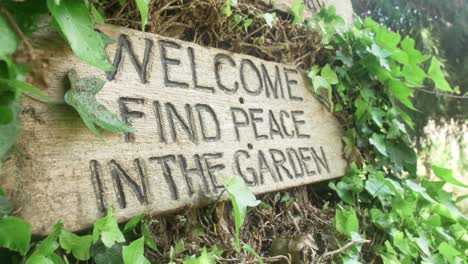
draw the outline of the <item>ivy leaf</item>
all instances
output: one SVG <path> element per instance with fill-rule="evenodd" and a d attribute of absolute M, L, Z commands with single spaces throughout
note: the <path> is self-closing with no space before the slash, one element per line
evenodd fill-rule
<path fill-rule="evenodd" d="M 385 230 L 389 230 L 394 222 L 393 218 L 392 218 L 391 214 L 382 212 L 381 210 L 374 208 L 372 208 L 370 212 L 371 212 L 371 221 L 379 228 Z"/>
<path fill-rule="evenodd" d="M 156 251 L 157 250 L 157 246 L 155 241 L 151 233 L 147 224 L 143 222 L 141 224 L 141 231 L 144 237 L 145 242 L 147 246 Z"/>
<path fill-rule="evenodd" d="M 450 169 L 448 169 L 436 166 L 432 166 L 432 169 L 435 175 L 439 178 L 443 180 L 448 183 L 461 187 L 468 188 L 468 186 L 457 179 L 453 176 L 453 171 Z"/>
<path fill-rule="evenodd" d="M 149 6 L 150 0 L 136 0 L 136 3 L 139 10 L 141 16 L 142 26 L 142 30 L 144 33 L 148 18 Z"/>
<path fill-rule="evenodd" d="M 403 66 L 402 74 L 407 82 L 412 86 L 417 87 L 422 85 L 425 78 L 426 78 L 426 74 L 419 66 L 415 65 L 407 65 Z"/>
<path fill-rule="evenodd" d="M 457 256 L 460 256 L 462 253 L 457 250 L 450 245 L 446 242 L 442 242 L 438 247 L 437 249 L 446 259 L 450 260 Z"/>
<path fill-rule="evenodd" d="M 255 196 L 245 183 L 243 179 L 238 176 L 233 176 L 229 182 L 225 184 L 225 188 L 228 193 L 233 206 L 234 214 L 236 235 L 235 240 L 238 253 L 241 249 L 240 240 L 240 229 L 244 222 L 246 215 L 247 211 L 247 207 L 253 207 L 257 206 L 260 202 Z"/>
<path fill-rule="evenodd" d="M 144 214 L 141 214 L 134 217 L 125 224 L 123 231 L 126 232 L 127 232 L 136 228 L 136 227 L 144 218 Z"/>
<path fill-rule="evenodd" d="M 391 200 L 391 196 L 394 196 L 395 194 L 387 185 L 384 175 L 380 172 L 370 173 L 368 180 L 366 181 L 365 188 L 369 193 L 371 195 L 374 197 L 378 197 L 378 198 L 384 206 L 390 204 Z"/>
<path fill-rule="evenodd" d="M 369 52 L 379 59 L 380 66 L 381 66 L 387 70 L 390 71 L 390 67 L 387 58 L 392 54 L 386 50 L 382 48 L 378 45 L 374 43 L 371 46 L 371 48 L 368 48 L 368 52 Z"/>
<path fill-rule="evenodd" d="M 305 7 L 304 2 L 303 0 L 294 0 L 294 1 L 291 7 L 291 12 L 292 12 L 294 17 L 293 22 L 294 25 L 303 23 L 304 19 L 304 11 Z"/>
<path fill-rule="evenodd" d="M 125 239 L 117 224 L 117 220 L 113 214 L 113 209 L 109 208 L 105 217 L 99 219 L 95 221 L 93 232 L 92 239 L 93 237 L 93 243 L 96 243 L 100 237 L 102 242 L 107 248 L 111 248 L 116 242 L 125 242 Z"/>
<path fill-rule="evenodd" d="M 323 68 L 321 72 L 321 76 L 330 84 L 335 85 L 333 84 L 338 84 L 338 78 L 335 71 L 331 68 L 329 64 L 326 64 Z"/>
<path fill-rule="evenodd" d="M 415 108 L 413 104 L 409 98 L 412 97 L 413 93 L 413 89 L 407 86 L 401 82 L 397 80 L 391 80 L 388 84 L 390 88 L 391 94 L 407 107 L 411 109 L 415 110 Z"/>
<path fill-rule="evenodd" d="M 12 211 L 13 207 L 10 201 L 4 196 L 0 195 L 0 219 L 7 215 Z"/>
<path fill-rule="evenodd" d="M 96 100 L 95 95 L 101 90 L 105 83 L 105 81 L 95 78 L 84 78 L 80 79 L 75 70 L 72 70 L 67 74 L 71 84 L 71 89 L 65 93 L 65 102 L 75 108 L 88 128 L 96 135 L 100 138 L 100 134 L 95 125 L 97 125 L 106 130 L 112 132 L 131 132 L 134 130 L 123 122 L 115 115 L 108 110 Z"/>
<path fill-rule="evenodd" d="M 70 45 L 75 54 L 81 59 L 96 67 L 97 67 L 105 71 L 112 71 L 113 67 L 108 60 L 105 50 L 105 44 L 100 36 L 93 28 L 93 21 L 84 1 L 68 0 L 62 0 L 59 5 L 52 0 L 47 0 L 48 8 Z"/>
<path fill-rule="evenodd" d="M 54 227 L 53 231 L 49 234 L 47 238 L 41 241 L 25 264 L 53 263 L 55 264 L 64 262 L 53 252 L 60 246 L 57 240 L 59 236 L 63 230 L 63 224 L 59 222 Z"/>
<path fill-rule="evenodd" d="M 369 139 L 369 143 L 374 146 L 376 147 L 376 148 L 382 155 L 387 156 L 388 156 L 386 149 L 385 143 L 384 136 L 379 134 L 373 133 L 372 137 Z"/>
<path fill-rule="evenodd" d="M 89 253 L 92 242 L 92 236 L 88 235 L 81 237 L 70 232 L 63 231 L 59 237 L 59 241 L 60 245 L 69 255 L 70 251 L 77 260 L 82 260 L 82 261 L 90 259 L 90 253 Z"/>
<path fill-rule="evenodd" d="M 437 58 L 433 57 L 431 61 L 431 64 L 428 73 L 429 76 L 435 84 L 435 88 L 439 90 L 451 92 L 453 92 L 453 91 L 446 79 L 444 73 L 441 68 L 442 64 L 441 63 Z"/>
<path fill-rule="evenodd" d="M 402 50 L 407 54 L 408 58 L 408 64 L 414 65 L 418 65 L 425 61 L 430 57 L 428 56 L 423 56 L 419 50 L 415 49 L 415 40 L 409 37 L 405 37 L 405 38 L 401 43 Z"/>
<path fill-rule="evenodd" d="M 124 264 L 149 264 L 150 262 L 145 258 L 144 253 L 144 237 L 141 237 L 141 238 L 134 241 L 128 246 L 123 246 L 122 251 L 122 253 Z"/>
<path fill-rule="evenodd" d="M 0 220 L 0 248 L 7 248 L 11 250 L 19 252 L 23 256 L 26 254 L 29 248 L 31 237 L 31 227 L 29 223 L 20 218 L 13 216 L 7 216 Z"/>
<path fill-rule="evenodd" d="M 347 236 L 349 238 L 350 238 L 352 233 L 359 233 L 359 224 L 357 216 L 355 211 L 352 208 L 348 211 L 344 209 L 338 209 L 336 210 L 335 221 L 336 230 L 340 233 Z"/>

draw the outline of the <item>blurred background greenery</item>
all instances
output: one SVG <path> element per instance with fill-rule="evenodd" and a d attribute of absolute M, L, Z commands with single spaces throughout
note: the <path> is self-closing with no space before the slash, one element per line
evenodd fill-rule
<path fill-rule="evenodd" d="M 415 126 L 413 133 L 420 154 L 419 171 L 422 176 L 433 178 L 424 166 L 431 163 L 440 166 L 452 168 L 456 177 L 464 183 L 468 183 L 468 0 L 352 0 L 354 11 L 361 18 L 370 17 L 379 22 L 388 26 L 390 30 L 398 32 L 403 36 L 408 35 L 416 40 L 416 46 L 427 54 L 435 54 L 443 60 L 449 83 L 455 88 L 457 95 L 449 95 L 437 92 L 429 85 L 418 89 L 413 101 L 418 111 L 411 111 Z M 468 191 L 452 187 L 457 194 L 463 211 L 468 214 Z"/>

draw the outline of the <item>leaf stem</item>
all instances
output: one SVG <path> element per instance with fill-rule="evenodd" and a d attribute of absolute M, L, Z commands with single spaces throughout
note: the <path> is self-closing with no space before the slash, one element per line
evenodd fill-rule
<path fill-rule="evenodd" d="M 0 3 L 0 12 L 4 15 L 7 20 L 26 47 L 29 56 L 32 61 L 35 57 L 35 53 L 33 47 L 25 35 L 9 12 L 1 2 Z"/>

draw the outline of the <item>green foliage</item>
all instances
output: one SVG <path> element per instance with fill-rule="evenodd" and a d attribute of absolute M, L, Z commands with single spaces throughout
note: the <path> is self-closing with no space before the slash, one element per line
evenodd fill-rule
<path fill-rule="evenodd" d="M 238 176 L 234 176 L 225 185 L 226 190 L 228 193 L 233 207 L 234 213 L 235 226 L 236 234 L 235 240 L 236 246 L 238 253 L 241 249 L 240 238 L 240 229 L 244 222 L 247 212 L 247 207 L 254 207 L 260 204 L 260 200 L 256 200 L 255 196 L 248 187 L 242 178 Z"/>
<path fill-rule="evenodd" d="M 303 23 L 304 19 L 304 13 L 305 5 L 303 0 L 294 0 L 294 1 L 291 7 L 291 12 L 292 12 L 294 17 L 293 22 L 293 24 L 299 24 Z"/>
<path fill-rule="evenodd" d="M 149 5 L 150 1 L 148 0 L 136 0 L 136 3 L 139 10 L 141 16 L 142 26 L 142 31 L 145 31 L 145 28 L 147 24 L 148 19 Z"/>
<path fill-rule="evenodd" d="M 463 183 L 457 179 L 453 176 L 453 171 L 450 169 L 443 168 L 436 166 L 433 165 L 432 168 L 433 171 L 436 176 L 446 182 L 460 187 L 468 188 L 468 186 Z"/>
<path fill-rule="evenodd" d="M 29 257 L 26 262 L 26 264 L 53 263 L 63 263 L 57 255 L 54 251 L 60 246 L 57 240 L 61 233 L 63 229 L 63 223 L 57 223 L 54 227 L 52 231 L 47 238 L 42 241 L 37 245 L 35 249 Z M 60 260 L 59 262 L 56 261 Z"/>
<path fill-rule="evenodd" d="M 352 232 L 353 233 L 359 233 L 359 224 L 358 219 L 356 213 L 353 209 L 347 210 L 343 209 L 340 209 L 336 210 L 335 222 L 336 226 L 336 230 L 340 233 L 346 236 L 351 237 Z"/>
<path fill-rule="evenodd" d="M 105 217 L 99 219 L 95 221 L 92 238 L 95 244 L 100 238 L 103 243 L 107 248 L 111 248 L 115 243 L 120 242 L 125 242 L 125 239 L 117 224 L 117 219 L 114 217 L 112 208 L 109 208 Z"/>
<path fill-rule="evenodd" d="M 29 247 L 31 236 L 31 227 L 29 223 L 17 217 L 13 216 L 6 216 L 0 220 L 0 247 L 7 248 L 11 250 L 19 252 L 23 257 L 29 249 Z"/>
<path fill-rule="evenodd" d="M 94 66 L 106 71 L 112 71 L 113 67 L 110 63 L 104 49 L 106 45 L 98 33 L 93 30 L 93 20 L 86 6 L 84 1 L 68 0 L 63 0 L 58 4 L 53 0 L 47 0 L 48 9 L 59 26 L 62 33 L 63 33 L 75 54 L 81 59 Z"/>
<path fill-rule="evenodd" d="M 130 132 L 134 130 L 123 122 L 116 116 L 108 110 L 96 100 L 95 95 L 101 90 L 105 83 L 105 81 L 95 78 L 79 78 L 79 77 L 74 69 L 67 74 L 71 84 L 71 89 L 65 93 L 65 102 L 75 108 L 78 112 L 86 125 L 96 136 L 101 136 L 95 125 L 97 125 L 108 131 L 115 132 Z"/>
<path fill-rule="evenodd" d="M 141 237 L 141 238 L 134 241 L 128 246 L 123 246 L 122 251 L 123 258 L 124 264 L 149 264 L 149 261 L 145 258 L 144 253 L 144 237 Z"/>
<path fill-rule="evenodd" d="M 216 262 L 216 257 L 222 255 L 223 251 L 218 249 L 215 245 L 209 253 L 205 247 L 204 246 L 201 256 L 197 257 L 193 256 L 188 259 L 184 260 L 183 264 L 215 264 Z"/>
<path fill-rule="evenodd" d="M 90 257 L 90 253 L 89 253 L 92 242 L 92 235 L 86 235 L 81 237 L 74 234 L 70 232 L 64 231 L 59 235 L 59 241 L 60 245 L 69 255 L 70 251 L 77 260 L 88 260 Z"/>
<path fill-rule="evenodd" d="M 417 178 L 416 169 L 416 155 L 407 131 L 413 124 L 411 119 L 401 106 L 401 104 L 414 109 L 411 99 L 414 91 L 428 81 L 436 82 L 436 88 L 445 91 L 451 91 L 442 71 L 443 66 L 434 56 L 427 72 L 424 62 L 430 57 L 415 49 L 414 41 L 409 36 L 402 40 L 398 33 L 390 32 L 384 27 L 370 19 L 356 21 L 356 28 L 345 31 L 339 25 L 343 23 L 341 19 L 335 16 L 333 9 L 322 9 L 315 20 L 307 24 L 322 32 L 327 47 L 326 58 L 327 64 L 322 66 L 314 65 L 309 74 L 312 80 L 315 92 L 331 103 L 341 107 L 335 111 L 343 111 L 348 118 L 344 140 L 346 157 L 355 160 L 346 176 L 342 179 L 330 185 L 346 205 L 359 211 L 339 209 L 336 212 L 336 230 L 350 239 L 356 240 L 359 231 L 363 232 L 370 221 L 377 229 L 377 235 L 384 239 L 384 245 L 374 247 L 385 263 L 466 263 L 466 257 L 462 253 L 467 242 L 463 234 L 467 233 L 468 220 L 457 208 L 451 195 L 442 189 L 445 182 L 464 185 L 453 177 L 450 170 L 434 167 L 434 172 L 444 182 L 434 182 L 423 180 L 418 184 L 413 179 Z M 342 255 L 342 262 L 359 261 L 359 248 L 353 247 Z M 357 159 L 352 153 L 359 153 L 362 159 Z M 320 93 L 320 88 L 325 88 L 327 93 Z M 358 213 L 363 219 L 357 219 Z"/>

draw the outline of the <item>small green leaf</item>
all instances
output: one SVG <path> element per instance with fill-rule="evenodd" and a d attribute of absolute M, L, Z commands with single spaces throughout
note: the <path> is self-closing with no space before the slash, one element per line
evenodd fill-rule
<path fill-rule="evenodd" d="M 70 232 L 64 231 L 59 235 L 59 241 L 60 245 L 69 255 L 70 251 L 76 259 L 81 260 L 88 260 L 90 257 L 90 253 L 89 253 L 92 242 L 92 236 L 88 235 L 81 237 Z"/>
<path fill-rule="evenodd" d="M 145 258 L 144 253 L 144 239 L 142 236 L 141 238 L 134 241 L 128 246 L 123 246 L 122 251 L 122 253 L 124 264 L 149 264 L 150 262 Z"/>
<path fill-rule="evenodd" d="M 7 216 L 0 220 L 0 247 L 8 249 L 19 252 L 23 256 L 28 252 L 29 246 L 31 238 L 31 227 L 29 223 L 20 218 L 13 216 Z"/>
<path fill-rule="evenodd" d="M 148 19 L 149 6 L 150 0 L 136 0 L 136 3 L 139 10 L 141 16 L 142 26 L 142 31 L 145 31 L 145 29 Z"/>
<path fill-rule="evenodd" d="M 334 85 L 334 84 L 338 84 L 338 78 L 335 71 L 331 68 L 329 64 L 326 64 L 321 71 L 321 76 L 326 79 L 328 83 Z"/>
<path fill-rule="evenodd" d="M 347 236 L 348 238 L 352 238 L 351 237 L 352 232 L 359 233 L 359 224 L 357 216 L 355 211 L 352 208 L 348 211 L 344 209 L 338 209 L 336 210 L 335 221 L 336 230 L 340 233 Z"/>
<path fill-rule="evenodd" d="M 255 198 L 255 196 L 245 183 L 241 177 L 235 176 L 225 185 L 226 190 L 228 193 L 233 206 L 235 222 L 236 237 L 235 240 L 238 253 L 241 249 L 240 242 L 240 229 L 244 222 L 246 215 L 247 211 L 247 207 L 255 207 L 261 202 Z"/>
<path fill-rule="evenodd" d="M 450 169 L 448 169 L 436 166 L 432 166 L 432 169 L 435 175 L 439 178 L 443 180 L 448 183 L 461 187 L 468 188 L 468 186 L 454 177 L 453 175 L 453 171 Z"/>
<path fill-rule="evenodd" d="M 446 79 L 444 73 L 441 68 L 442 65 L 439 60 L 435 57 L 433 57 L 431 61 L 431 64 L 428 73 L 429 76 L 435 84 L 435 88 L 439 90 L 451 92 L 453 92 L 453 91 Z"/>
<path fill-rule="evenodd" d="M 125 239 L 117 224 L 117 220 L 113 214 L 113 209 L 109 208 L 105 217 L 99 219 L 95 221 L 93 232 L 93 243 L 96 243 L 100 237 L 102 242 L 107 248 L 111 248 L 116 242 L 125 242 Z"/>
<path fill-rule="evenodd" d="M 291 12 L 292 12 L 294 17 L 293 22 L 294 25 L 303 23 L 304 19 L 304 13 L 305 5 L 303 0 L 294 0 L 294 1 L 291 7 Z"/>
<path fill-rule="evenodd" d="M 98 33 L 93 28 L 93 21 L 84 1 L 68 0 L 62 0 L 59 5 L 54 2 L 54 0 L 47 0 L 47 4 L 50 12 L 68 41 L 75 54 L 81 59 L 105 71 L 112 71 L 113 67 L 110 63 L 107 56 L 104 43 Z"/>
<path fill-rule="evenodd" d="M 75 108 L 78 112 L 86 125 L 95 135 L 100 136 L 100 134 L 95 125 L 97 125 L 106 130 L 112 132 L 131 132 L 134 130 L 123 122 L 115 115 L 97 101 L 95 95 L 101 90 L 105 83 L 105 81 L 95 78 L 86 78 L 80 79 L 75 70 L 71 70 L 68 74 L 71 85 L 71 89 L 65 93 L 65 102 Z"/>
<path fill-rule="evenodd" d="M 157 250 L 157 246 L 152 234 L 151 233 L 147 224 L 143 222 L 141 224 L 141 230 L 145 240 L 146 245 L 152 249 L 156 251 Z"/>
<path fill-rule="evenodd" d="M 145 217 L 144 214 L 141 214 L 134 217 L 125 224 L 123 231 L 126 232 L 130 231 L 131 230 L 135 229 L 135 228 L 144 218 Z"/>

